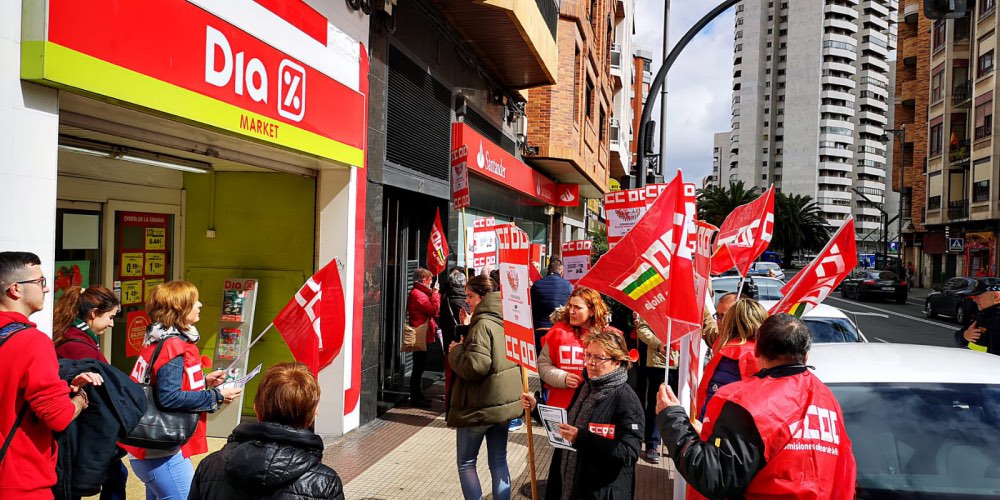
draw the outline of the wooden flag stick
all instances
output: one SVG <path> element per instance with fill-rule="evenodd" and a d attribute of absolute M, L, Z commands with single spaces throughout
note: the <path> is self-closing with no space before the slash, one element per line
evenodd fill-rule
<path fill-rule="evenodd" d="M 467 240 L 468 233 L 466 229 L 466 211 L 465 207 L 462 207 L 461 212 L 461 222 L 462 230 L 463 234 L 461 240 L 465 243 L 465 247 L 462 251 L 465 256 L 465 272 L 466 282 L 469 278 L 469 264 L 470 262 L 468 253 L 469 243 Z"/>
<path fill-rule="evenodd" d="M 527 436 L 530 473 L 532 496 L 532 500 L 536 500 L 538 498 L 536 473 L 532 431 L 532 422 L 530 409 L 525 409 L 525 420 Z M 529 387 L 528 372 L 526 368 L 522 365 L 520 368 L 522 377 L 523 389 L 526 394 L 530 391 Z"/>

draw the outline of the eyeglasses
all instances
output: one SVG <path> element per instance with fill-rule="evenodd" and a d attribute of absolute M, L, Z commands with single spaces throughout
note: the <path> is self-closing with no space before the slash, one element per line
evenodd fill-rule
<path fill-rule="evenodd" d="M 17 281 L 10 284 L 24 284 L 33 283 L 38 285 L 43 288 L 45 288 L 47 283 L 46 277 L 43 276 L 37 279 L 31 280 Z"/>
<path fill-rule="evenodd" d="M 583 356 L 585 361 L 589 361 L 595 363 L 601 362 L 608 361 L 612 360 L 613 358 L 594 355 L 590 353 L 585 352 Z"/>

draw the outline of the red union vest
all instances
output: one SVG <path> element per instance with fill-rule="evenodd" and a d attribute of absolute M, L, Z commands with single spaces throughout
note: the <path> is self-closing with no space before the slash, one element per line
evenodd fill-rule
<path fill-rule="evenodd" d="M 572 327 L 567 322 L 559 322 L 551 328 L 547 334 L 542 338 L 543 345 L 547 345 L 549 349 L 549 354 L 553 364 L 558 368 L 581 377 L 584 369 L 584 347 L 581 339 L 577 337 Z M 545 384 L 549 391 L 546 404 L 563 408 L 568 408 L 575 392 L 575 388 L 555 388 Z"/>
<path fill-rule="evenodd" d="M 744 342 L 734 341 L 720 348 L 715 347 L 713 356 L 706 367 L 698 389 L 697 406 L 699 413 L 706 403 L 710 382 L 723 356 L 724 357 L 738 361 L 741 379 L 746 380 L 761 370 L 755 353 L 755 339 Z"/>
<path fill-rule="evenodd" d="M 851 443 L 843 423 L 843 414 L 838 402 L 828 388 L 811 373 L 807 371 L 799 374 L 783 377 L 750 378 L 721 388 L 709 403 L 701 436 L 703 440 L 709 440 L 716 421 L 725 402 L 730 401 L 741 406 L 751 414 L 764 444 L 764 459 L 767 463 L 752 480 L 743 494 L 746 499 L 758 498 L 823 499 L 849 500 L 854 498 L 857 471 Z M 689 487 L 689 498 L 704 498 L 699 495 L 690 495 L 692 491 Z"/>
<path fill-rule="evenodd" d="M 185 375 L 182 380 L 182 391 L 197 391 L 204 390 L 206 385 L 201 364 L 201 355 L 196 344 L 185 341 L 178 337 L 171 337 L 166 340 L 153 368 L 153 376 L 150 383 L 155 383 L 157 373 L 162 366 L 178 356 L 183 355 Z M 181 447 L 181 452 L 185 458 L 207 452 L 207 414 L 202 412 L 195 432 L 191 439 Z M 140 353 L 130 377 L 133 381 L 138 382 L 142 381 L 149 367 L 149 363 L 157 344 L 154 343 L 143 348 Z M 139 459 L 145 459 L 146 449 L 118 444 L 126 451 Z"/>

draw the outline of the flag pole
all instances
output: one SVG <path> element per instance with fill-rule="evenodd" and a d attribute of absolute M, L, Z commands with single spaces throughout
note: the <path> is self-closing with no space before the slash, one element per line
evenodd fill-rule
<path fill-rule="evenodd" d="M 236 357 L 230 363 L 225 369 L 228 374 L 230 371 L 243 356 L 247 354 L 250 350 L 275 324 L 271 323 L 251 342 L 249 346 Z"/>
<path fill-rule="evenodd" d="M 469 258 L 468 254 L 469 242 L 467 241 L 466 220 L 466 208 L 462 206 L 461 210 L 462 240 L 464 243 L 463 255 L 465 255 L 465 276 L 467 282 L 469 278 Z"/>
<path fill-rule="evenodd" d="M 740 300 L 745 278 L 740 272 L 738 267 L 737 266 L 737 270 L 739 274 L 740 278 L 737 291 L 736 300 L 736 302 Z"/>
<path fill-rule="evenodd" d="M 532 430 L 532 422 L 530 410 L 526 408 L 524 417 L 526 424 L 530 472 L 532 500 L 536 500 L 538 497 L 536 472 Z M 522 365 L 520 367 L 524 392 L 527 393 L 530 391 L 527 369 Z"/>

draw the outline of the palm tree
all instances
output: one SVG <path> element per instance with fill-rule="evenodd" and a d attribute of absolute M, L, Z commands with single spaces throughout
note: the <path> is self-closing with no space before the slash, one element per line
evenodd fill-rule
<path fill-rule="evenodd" d="M 819 251 L 826 245 L 832 234 L 833 228 L 827 224 L 822 212 L 819 207 L 810 196 L 784 194 L 779 192 L 775 197 L 775 216 L 774 235 L 772 243 L 783 251 L 783 260 L 786 264 L 790 264 L 794 253 L 800 250 L 811 251 Z"/>
<path fill-rule="evenodd" d="M 697 196 L 698 215 L 699 219 L 720 227 L 727 216 L 738 206 L 751 202 L 758 196 L 754 188 L 747 188 L 743 181 L 730 182 L 729 187 L 713 186 L 698 191 Z"/>

